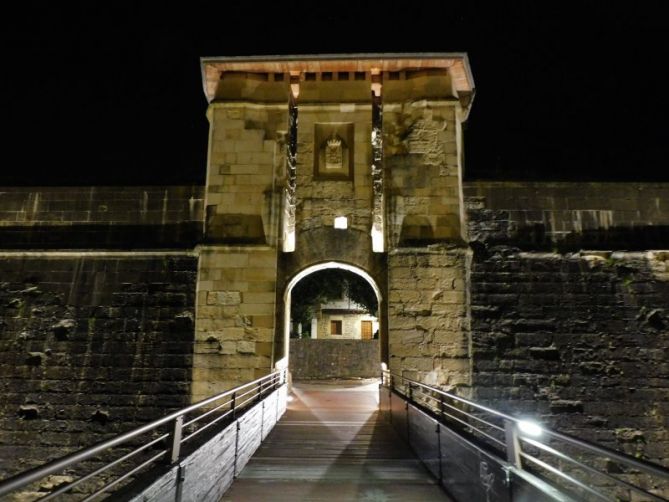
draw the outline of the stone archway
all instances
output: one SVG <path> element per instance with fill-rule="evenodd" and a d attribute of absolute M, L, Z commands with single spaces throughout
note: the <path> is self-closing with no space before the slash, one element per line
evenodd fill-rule
<path fill-rule="evenodd" d="M 379 363 L 388 361 L 383 360 L 383 354 L 387 354 L 387 337 L 381 333 L 387 333 L 386 318 L 387 320 L 386 305 L 382 291 L 373 277 L 366 270 L 354 265 L 339 261 L 325 261 L 308 266 L 293 275 L 288 281 L 284 290 L 281 304 L 283 307 L 281 317 L 277 325 L 283 328 L 276 331 L 275 354 L 279 355 L 274 362 L 276 367 L 282 368 L 288 366 L 290 354 L 289 344 L 290 314 L 293 288 L 304 278 L 318 271 L 329 269 L 339 269 L 354 273 L 366 281 L 375 293 L 379 307 L 378 317 L 379 321 L 379 352 L 377 360 Z"/>
<path fill-rule="evenodd" d="M 363 277 L 373 288 L 379 301 L 379 328 L 380 361 L 388 364 L 388 315 L 387 308 L 388 288 L 387 283 L 388 271 L 386 254 L 374 253 L 371 247 L 371 241 L 366 233 L 353 229 L 343 231 L 330 227 L 321 227 L 298 233 L 296 250 L 292 253 L 284 253 L 279 256 L 277 280 L 276 314 L 275 325 L 280 328 L 276 332 L 273 360 L 275 364 L 287 355 L 286 323 L 285 312 L 291 307 L 285 303 L 286 295 L 301 278 L 321 268 L 327 263 L 338 264 L 339 268 L 346 269 Z"/>

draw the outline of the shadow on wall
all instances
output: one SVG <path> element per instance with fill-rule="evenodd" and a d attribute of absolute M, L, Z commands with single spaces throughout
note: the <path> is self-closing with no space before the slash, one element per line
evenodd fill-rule
<path fill-rule="evenodd" d="M 90 224 L 58 225 L 46 224 L 6 226 L 0 226 L 0 238 L 3 249 L 92 249 L 128 249 L 132 248 L 161 249 L 178 249 L 191 248 L 201 240 L 201 222 L 188 221 L 161 225 L 143 225 L 115 224 L 104 222 Z"/>
<path fill-rule="evenodd" d="M 266 244 L 266 238 L 264 230 L 262 216 L 250 214 L 215 214 L 216 206 L 207 206 L 206 217 L 206 227 L 205 234 L 207 243 L 246 244 Z"/>
<path fill-rule="evenodd" d="M 419 215 L 408 215 L 403 218 L 399 241 L 399 246 L 405 247 L 418 246 L 440 242 L 445 240 L 452 241 L 461 241 L 459 215 L 455 214 L 450 214 L 437 217 L 436 228 L 428 217 Z"/>
<path fill-rule="evenodd" d="M 615 249 L 638 250 L 669 248 L 669 225 L 630 227 L 616 227 L 589 229 L 578 232 L 572 231 L 559 236 L 548 232 L 545 225 L 535 224 L 531 226 L 520 228 L 513 236 L 514 245 L 523 248 L 551 250 L 556 250 L 560 252 L 577 251 L 581 249 Z"/>

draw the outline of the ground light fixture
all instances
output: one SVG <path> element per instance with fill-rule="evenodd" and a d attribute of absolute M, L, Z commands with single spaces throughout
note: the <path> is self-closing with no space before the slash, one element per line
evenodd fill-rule
<path fill-rule="evenodd" d="M 527 420 L 521 420 L 517 422 L 517 426 L 520 433 L 524 435 L 534 437 L 538 437 L 542 435 L 543 431 L 541 426 L 535 422 Z"/>

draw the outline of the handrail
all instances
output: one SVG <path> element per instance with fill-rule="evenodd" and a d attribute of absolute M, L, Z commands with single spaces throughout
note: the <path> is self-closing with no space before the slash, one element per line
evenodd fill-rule
<path fill-rule="evenodd" d="M 641 487 L 596 468 L 546 444 L 531 434 L 521 430 L 526 420 L 512 416 L 476 402 L 383 369 L 382 374 L 382 381 L 385 386 L 397 392 L 412 403 L 422 405 L 443 419 L 447 418 L 463 426 L 495 448 L 501 446 L 508 462 L 517 469 L 526 470 L 521 459 L 525 459 L 560 477 L 573 485 L 599 498 L 609 499 L 609 495 L 602 493 L 593 486 L 589 486 L 583 481 L 564 472 L 562 468 L 553 466 L 521 449 L 524 442 L 560 460 L 566 461 L 621 488 L 641 494 L 648 499 L 660 501 L 667 500 Z M 582 452 L 615 461 L 628 468 L 637 469 L 643 473 L 665 481 L 669 479 L 669 469 L 657 464 L 636 458 L 621 452 L 566 434 L 541 427 L 539 431 L 552 439 L 566 443 Z M 490 436 L 492 432 L 504 434 L 501 439 Z M 487 414 L 487 422 L 473 412 Z M 474 411 L 459 408 L 460 404 L 471 407 Z M 492 423 L 492 419 L 502 422 L 503 427 Z M 404 389 L 403 393 L 397 386 L 398 381 Z M 480 422 L 489 428 L 482 431 Z M 453 412 L 458 412 L 461 416 L 454 416 Z M 445 402 L 447 398 L 452 404 Z"/>
<path fill-rule="evenodd" d="M 515 421 L 519 421 L 520 419 L 503 413 L 475 402 L 454 394 L 452 394 L 437 388 L 429 386 L 420 382 L 395 374 L 389 373 L 390 376 L 397 377 L 414 385 L 425 388 L 429 390 L 445 396 L 491 414 L 498 416 L 507 420 Z"/>
<path fill-rule="evenodd" d="M 222 392 L 176 411 L 170 414 L 107 440 L 98 443 L 0 481 L 0 497 L 38 480 L 95 456 L 169 423 L 173 424 L 170 434 L 165 434 L 156 439 L 151 439 L 151 445 L 166 437 L 171 437 L 169 448 L 151 458 L 151 464 L 159 458 L 167 455 L 171 465 L 179 461 L 180 445 L 214 423 L 230 414 L 234 417 L 237 411 L 253 401 L 253 397 L 240 404 L 235 402 L 243 390 L 242 397 L 253 393 L 255 397 L 261 398 L 263 394 L 275 389 L 286 383 L 286 369 L 282 369 L 252 381 Z M 188 414 L 227 397 L 232 398 L 221 406 L 230 405 L 230 409 L 189 436 L 182 438 L 182 428 L 192 425 L 211 413 L 206 412 L 183 425 L 183 418 Z M 100 473 L 147 448 L 146 443 L 131 452 L 80 478 L 48 494 L 40 500 L 46 500 L 70 490 L 82 482 Z M 100 494 L 113 484 L 119 483 L 119 478 L 108 483 L 94 495 Z"/>

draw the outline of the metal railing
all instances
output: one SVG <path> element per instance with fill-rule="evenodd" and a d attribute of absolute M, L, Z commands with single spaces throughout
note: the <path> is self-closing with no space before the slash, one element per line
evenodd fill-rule
<path fill-rule="evenodd" d="M 604 500 L 667 501 L 669 490 L 669 469 L 659 465 L 562 433 L 541 427 L 537 424 L 506 414 L 464 398 L 384 370 L 381 375 L 383 385 L 403 396 L 410 402 L 428 410 L 453 429 L 465 431 L 486 444 L 514 467 L 534 474 L 539 473 L 587 500 Z M 611 463 L 615 463 L 617 467 L 611 469 Z M 663 493 L 654 493 L 649 490 Z"/>
<path fill-rule="evenodd" d="M 113 479 L 91 493 L 82 494 L 81 501 L 89 501 L 109 493 L 111 489 L 137 473 L 161 461 L 168 464 L 177 464 L 181 457 L 181 446 L 226 418 L 235 419 L 237 415 L 262 399 L 286 382 L 286 370 L 282 369 L 253 381 L 215 395 L 142 426 L 97 444 L 49 462 L 43 465 L 16 475 L 0 482 L 0 497 L 25 487 L 48 476 L 93 459 L 117 447 L 146 434 L 153 434 L 155 437 L 117 458 L 36 500 L 46 501 L 69 492 L 83 483 L 109 471 L 114 467 L 136 459 L 142 453 L 148 454 L 148 458 L 142 458 L 137 465 L 121 473 L 115 473 Z M 204 411 L 200 414 L 187 420 L 188 415 L 196 411 Z M 169 429 L 165 432 L 159 430 L 164 426 Z M 160 450 L 156 453 L 152 453 L 156 448 Z"/>

